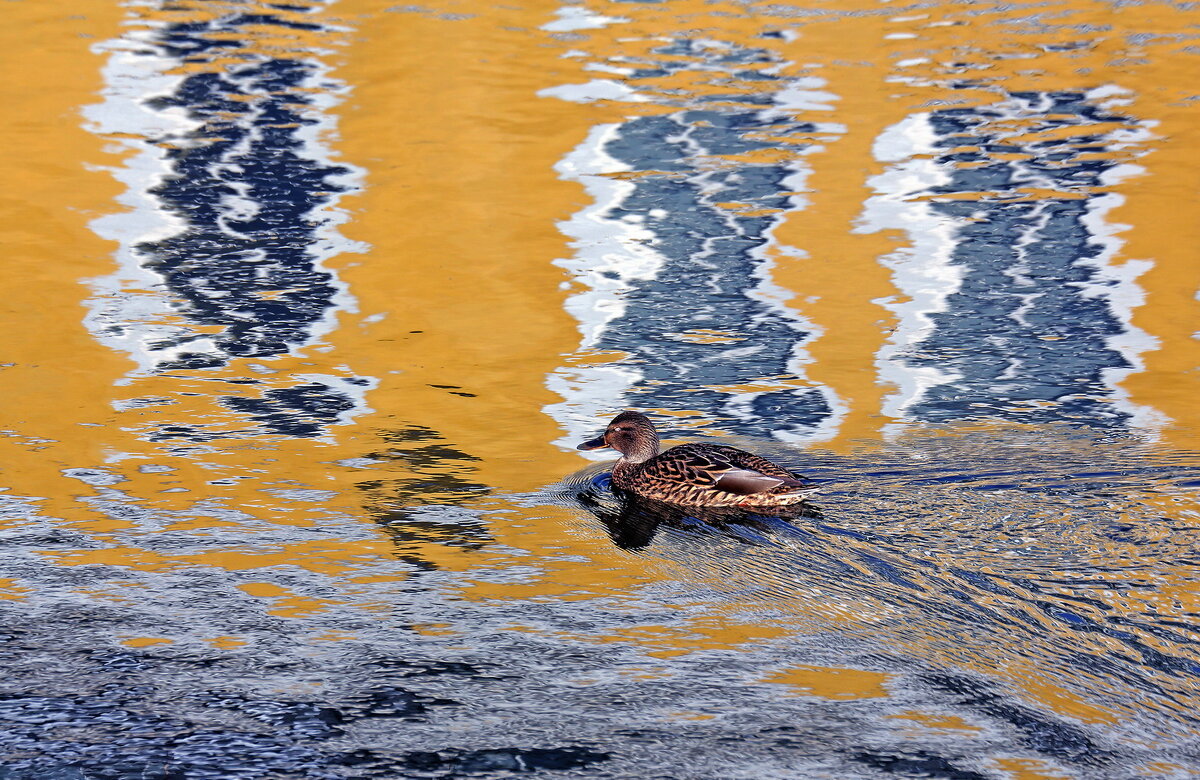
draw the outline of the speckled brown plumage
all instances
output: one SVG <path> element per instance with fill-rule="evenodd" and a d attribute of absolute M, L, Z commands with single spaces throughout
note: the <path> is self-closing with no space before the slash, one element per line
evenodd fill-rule
<path fill-rule="evenodd" d="M 580 445 L 579 449 L 593 449 L 610 446 L 623 454 L 614 466 L 612 477 L 614 486 L 651 499 L 689 506 L 713 506 L 766 507 L 792 505 L 802 502 L 816 490 L 793 474 L 760 456 L 729 446 L 697 443 L 679 445 L 659 454 L 658 436 L 649 419 L 637 412 L 623 412 L 610 423 L 603 436 Z"/>

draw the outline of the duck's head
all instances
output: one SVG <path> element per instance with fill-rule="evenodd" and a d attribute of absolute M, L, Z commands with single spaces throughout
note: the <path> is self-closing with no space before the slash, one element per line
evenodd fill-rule
<path fill-rule="evenodd" d="M 659 439 L 653 424 L 647 416 L 637 412 L 625 411 L 613 419 L 607 427 L 603 435 L 578 445 L 578 450 L 591 450 L 606 447 L 611 447 L 619 452 L 628 460 L 638 462 L 645 461 L 659 453 Z"/>

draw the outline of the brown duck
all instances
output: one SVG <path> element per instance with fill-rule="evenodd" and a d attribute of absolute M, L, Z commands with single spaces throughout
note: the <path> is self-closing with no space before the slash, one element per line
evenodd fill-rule
<path fill-rule="evenodd" d="M 698 443 L 684 444 L 660 453 L 660 441 L 653 424 L 644 414 L 626 410 L 612 420 L 602 436 L 578 445 L 579 450 L 589 450 L 611 446 L 623 455 L 612 469 L 612 483 L 616 487 L 650 499 L 690 506 L 776 507 L 800 503 L 817 491 L 796 475 L 761 457 L 730 446 Z"/>

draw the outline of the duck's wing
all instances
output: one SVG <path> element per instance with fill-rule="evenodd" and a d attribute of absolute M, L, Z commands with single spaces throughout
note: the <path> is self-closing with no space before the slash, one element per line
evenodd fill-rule
<path fill-rule="evenodd" d="M 770 461 L 739 449 L 722 445 L 684 445 L 674 448 L 647 462 L 644 472 L 647 477 L 678 482 L 740 495 L 750 495 L 766 492 L 798 492 L 807 486 L 805 482 Z"/>
<path fill-rule="evenodd" d="M 793 482 L 799 485 L 807 484 L 803 478 L 760 456 L 734 447 L 723 445 L 713 445 L 705 448 L 719 454 L 720 459 L 730 464 L 732 468 L 750 470 L 769 477 L 779 478 L 787 482 Z"/>

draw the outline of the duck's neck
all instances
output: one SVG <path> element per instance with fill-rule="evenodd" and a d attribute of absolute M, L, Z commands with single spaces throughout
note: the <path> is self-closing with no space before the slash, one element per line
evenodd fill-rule
<path fill-rule="evenodd" d="M 660 451 L 660 445 L 657 435 L 639 440 L 634 448 L 626 452 L 622 450 L 619 463 L 640 464 L 658 455 Z"/>
<path fill-rule="evenodd" d="M 642 464 L 659 454 L 659 442 L 656 438 L 642 443 L 637 449 L 626 453 L 622 453 L 620 458 L 613 466 L 612 475 L 613 481 L 620 487 L 624 486 Z"/>

